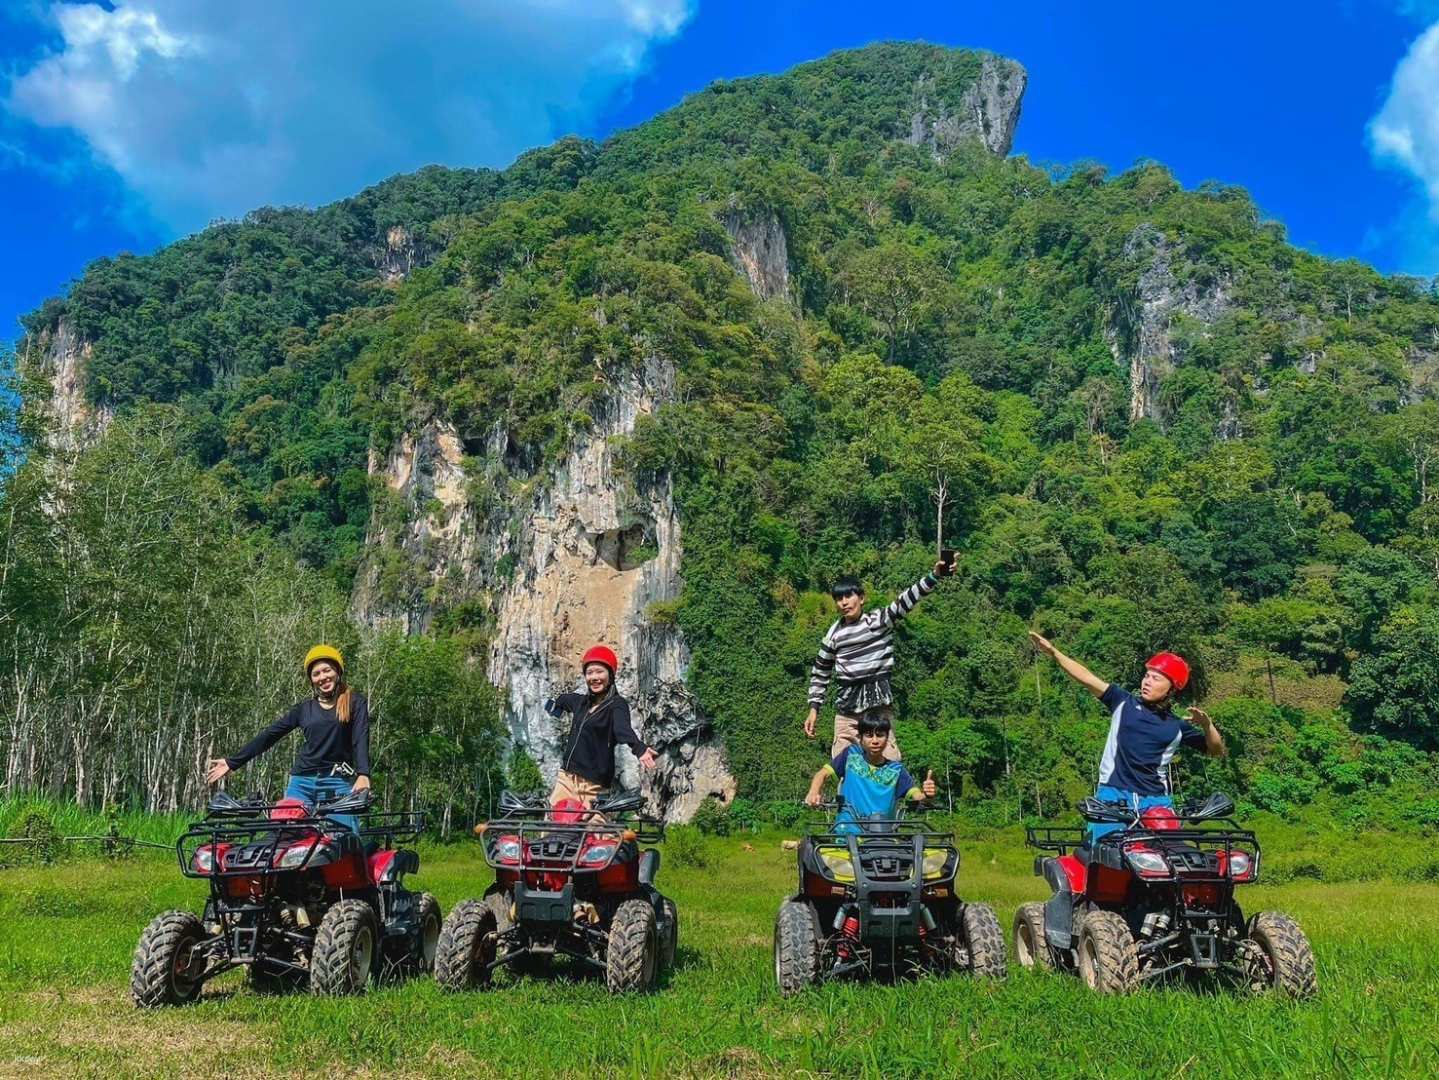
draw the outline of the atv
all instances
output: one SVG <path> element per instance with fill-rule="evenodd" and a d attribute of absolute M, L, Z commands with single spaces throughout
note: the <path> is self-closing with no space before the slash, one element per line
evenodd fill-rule
<path fill-rule="evenodd" d="M 926 831 L 921 820 L 864 818 L 843 822 L 839 814 L 803 838 L 798 848 L 799 884 L 797 893 L 781 903 L 774 936 L 774 972 L 780 991 L 788 996 L 823 980 L 847 977 L 896 976 L 925 972 L 966 971 L 982 977 L 1001 978 L 1007 974 L 1002 930 L 990 906 L 962 901 L 955 887 L 960 857 L 950 835 Z M 843 804 L 837 800 L 826 807 L 839 812 Z"/>
<path fill-rule="evenodd" d="M 182 874 L 209 882 L 210 894 L 201 916 L 175 909 L 158 915 L 142 933 L 132 961 L 131 993 L 138 1008 L 194 1002 L 207 981 L 233 968 L 246 967 L 251 987 L 265 993 L 306 986 L 317 995 L 361 993 L 373 978 L 430 971 L 441 927 L 441 911 L 434 897 L 405 888 L 404 876 L 419 869 L 418 855 L 394 844 L 414 840 L 424 825 L 418 814 L 369 812 L 370 794 L 366 790 L 317 806 L 289 797 L 272 804 L 256 797 L 242 802 L 221 791 L 210 800 L 205 819 L 191 825 L 175 845 Z M 337 815 L 361 815 L 358 834 L 332 819 Z"/>
<path fill-rule="evenodd" d="M 455 907 L 443 927 L 436 956 L 435 977 L 442 988 L 453 991 L 490 987 L 495 972 L 503 966 L 537 973 L 550 967 L 557 956 L 568 956 L 585 969 L 603 973 L 610 992 L 648 991 L 673 965 L 679 938 L 676 904 L 654 888 L 660 852 L 639 845 L 658 842 L 664 833 L 660 822 L 640 815 L 642 797 L 634 792 L 599 799 L 591 810 L 574 800 L 562 800 L 553 807 L 506 792 L 500 797 L 500 817 L 476 826 L 488 864 L 495 870 L 496 882 L 481 900 L 466 900 Z"/>
<path fill-rule="evenodd" d="M 1213 976 L 1256 991 L 1272 990 L 1305 999 L 1318 989 L 1313 952 L 1301 928 L 1286 914 L 1265 910 L 1246 920 L 1234 896 L 1236 886 L 1258 880 L 1261 850 L 1254 832 L 1240 829 L 1231 818 L 1235 805 L 1227 796 L 1216 794 L 1175 811 L 1165 806 L 1138 811 L 1088 797 L 1076 807 L 1087 822 L 1124 825 L 1091 844 L 1082 828 L 1027 828 L 1027 845 L 1051 854 L 1036 856 L 1034 869 L 1054 890 L 1049 901 L 1023 904 L 1016 913 L 1012 935 L 1016 958 L 1023 968 L 1075 970 L 1092 989 L 1104 993 L 1126 993 L 1142 983 L 1180 976 L 1192 979 Z"/>

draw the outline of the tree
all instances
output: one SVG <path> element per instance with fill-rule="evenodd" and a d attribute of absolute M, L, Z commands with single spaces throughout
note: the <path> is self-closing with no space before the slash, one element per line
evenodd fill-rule
<path fill-rule="evenodd" d="M 1401 739 L 1428 750 L 1439 748 L 1439 608 L 1406 606 L 1396 611 L 1380 630 L 1375 651 L 1355 661 L 1346 700 L 1359 728 Z"/>

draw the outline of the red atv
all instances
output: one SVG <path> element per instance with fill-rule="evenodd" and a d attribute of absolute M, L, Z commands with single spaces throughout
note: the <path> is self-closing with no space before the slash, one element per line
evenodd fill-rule
<path fill-rule="evenodd" d="M 221 791 L 211 800 L 205 820 L 192 824 L 176 843 L 181 873 L 209 881 L 210 895 L 201 917 L 176 909 L 157 916 L 141 935 L 132 963 L 131 992 L 137 1007 L 183 1004 L 197 999 L 205 981 L 236 967 L 245 966 L 253 989 L 273 992 L 305 984 L 318 995 L 362 992 L 373 977 L 430 971 L 441 926 L 440 906 L 430 894 L 412 892 L 401 882 L 420 865 L 416 853 L 393 845 L 415 839 L 423 825 L 418 814 L 368 812 L 370 793 L 355 793 L 316 807 L 290 797 L 272 805 L 256 798 L 242 803 Z M 332 819 L 335 815 L 362 815 L 359 835 Z"/>
<path fill-rule="evenodd" d="M 674 962 L 678 937 L 677 906 L 654 887 L 660 852 L 638 846 L 662 839 L 662 824 L 639 814 L 643 801 L 636 792 L 599 800 L 591 811 L 568 799 L 548 809 L 542 800 L 527 800 L 506 792 L 500 798 L 501 817 L 475 827 L 497 880 L 482 900 L 467 900 L 456 906 L 444 925 L 436 954 L 435 979 L 448 991 L 490 986 L 494 972 L 503 966 L 548 967 L 558 955 L 568 956 L 585 968 L 603 973 L 611 992 L 650 990 Z"/>
<path fill-rule="evenodd" d="M 1218 793 L 1201 804 L 1190 803 L 1178 812 L 1161 806 L 1140 811 L 1087 797 L 1077 808 L 1086 821 L 1124 825 L 1090 844 L 1082 828 L 1028 828 L 1027 845 L 1052 854 L 1035 857 L 1035 874 L 1044 877 L 1055 892 L 1047 902 L 1025 903 L 1016 912 L 1012 937 L 1017 961 L 1026 968 L 1075 970 L 1093 990 L 1124 994 L 1146 981 L 1207 972 L 1257 991 L 1276 990 L 1297 997 L 1310 997 L 1318 990 L 1313 953 L 1305 934 L 1293 920 L 1280 912 L 1260 912 L 1246 921 L 1234 896 L 1236 886 L 1257 881 L 1261 850 L 1254 832 L 1239 829 L 1230 817 L 1235 804 Z"/>

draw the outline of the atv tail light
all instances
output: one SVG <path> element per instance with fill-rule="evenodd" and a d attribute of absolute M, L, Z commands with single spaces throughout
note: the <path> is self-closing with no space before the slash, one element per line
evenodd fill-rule
<path fill-rule="evenodd" d="M 1171 872 L 1169 865 L 1161 853 L 1145 849 L 1132 849 L 1127 853 L 1130 866 L 1142 877 L 1169 877 Z"/>
<path fill-rule="evenodd" d="M 289 869 L 298 867 L 306 863 L 315 849 L 317 841 L 311 840 L 295 844 L 287 848 L 275 861 L 274 865 L 281 869 Z"/>
<path fill-rule="evenodd" d="M 610 843 L 593 846 L 583 853 L 579 861 L 583 865 L 595 865 L 607 863 L 614 855 L 617 845 Z"/>
<path fill-rule="evenodd" d="M 1228 874 L 1231 879 L 1237 881 L 1245 881 L 1253 879 L 1255 872 L 1255 863 L 1253 857 L 1247 852 L 1240 850 L 1234 850 L 1228 853 Z"/>

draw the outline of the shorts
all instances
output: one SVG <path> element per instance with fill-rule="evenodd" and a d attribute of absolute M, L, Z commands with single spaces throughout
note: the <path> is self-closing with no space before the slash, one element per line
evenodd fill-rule
<path fill-rule="evenodd" d="M 586 809 L 591 808 L 597 798 L 605 792 L 605 786 L 562 769 L 557 774 L 555 783 L 549 798 L 549 805 L 552 807 L 561 800 L 570 799 L 580 802 Z M 597 817 L 592 820 L 602 820 Z"/>

